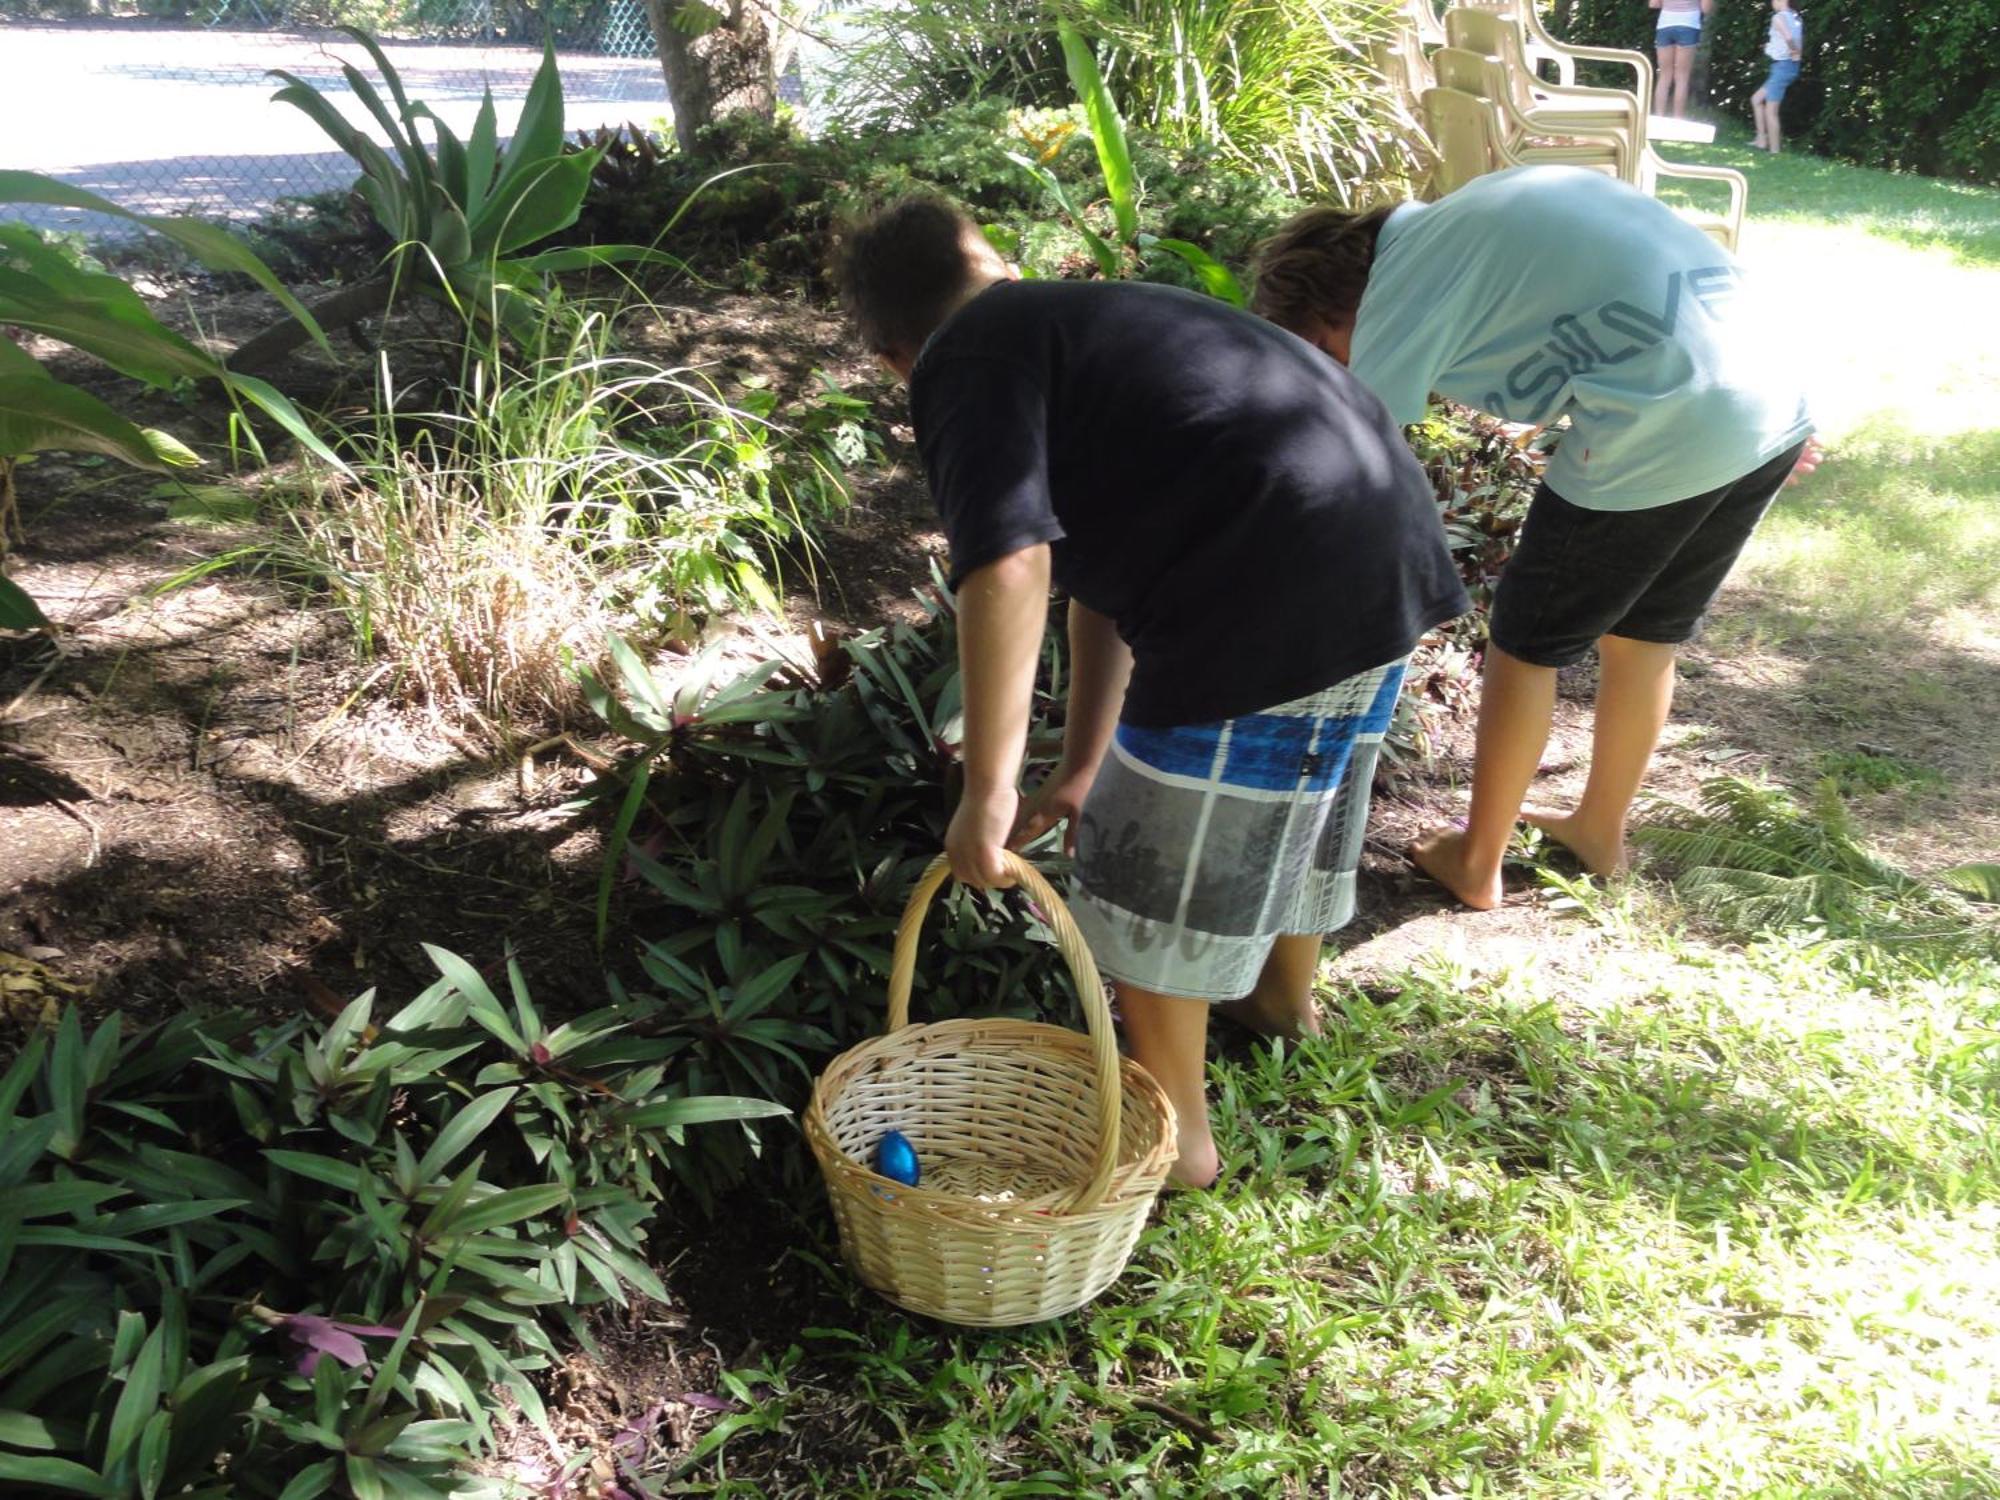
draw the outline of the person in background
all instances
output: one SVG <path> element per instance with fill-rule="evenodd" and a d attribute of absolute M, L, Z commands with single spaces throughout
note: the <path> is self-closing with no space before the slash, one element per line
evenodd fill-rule
<path fill-rule="evenodd" d="M 1804 31 L 1803 20 L 1788 0 L 1771 0 L 1772 15 L 1765 52 L 1771 64 L 1766 81 L 1752 97 L 1752 106 L 1756 133 L 1751 147 L 1777 153 L 1781 148 L 1780 105 L 1787 91 L 1800 74 Z"/>
<path fill-rule="evenodd" d="M 1311 995 L 1323 936 L 1350 917 L 1375 763 L 1410 653 L 1426 631 L 1468 608 L 1427 480 L 1373 393 L 1300 339 L 1235 307 L 1176 288 L 1118 282 L 1018 281 L 965 214 L 938 198 L 902 200 L 844 236 L 836 270 L 842 303 L 864 343 L 909 385 L 911 421 L 950 550 L 962 672 L 964 789 L 944 839 L 954 875 L 975 887 L 1012 884 L 1003 853 L 1066 821 L 1076 864 L 1072 910 L 1101 971 L 1115 982 L 1130 1050 L 1174 1102 L 1180 1128 L 1174 1182 L 1206 1187 L 1219 1172 L 1204 1092 L 1208 1014 L 1219 1004 L 1253 1030 L 1294 1037 L 1320 1030 Z M 1025 802 L 1019 784 L 1053 580 L 1068 595 L 1069 701 L 1061 763 Z"/>
<path fill-rule="evenodd" d="M 1653 112 L 1662 116 L 1685 117 L 1691 85 L 1695 56 L 1705 15 L 1712 12 L 1715 0 L 1649 0 L 1650 6 L 1658 11 L 1655 39 L 1657 76 Z"/>
<path fill-rule="evenodd" d="M 1502 862 L 1552 727 L 1558 670 L 1597 650 L 1598 680 L 1589 778 L 1574 809 L 1524 814 L 1600 877 L 1626 869 L 1626 821 L 1672 702 L 1676 658 L 1786 477 L 1818 462 L 1782 308 L 1748 281 L 1728 251 L 1639 189 L 1584 168 L 1541 165 L 1484 175 L 1439 200 L 1354 213 L 1326 206 L 1298 214 L 1259 253 L 1253 306 L 1348 366 L 1402 424 L 1422 420 L 1431 391 L 1528 427 L 1569 421 L 1495 591 L 1479 712 L 1471 798 L 1464 826 L 1432 830 L 1411 848 L 1412 861 L 1470 908 L 1490 909 L 1502 899 Z"/>

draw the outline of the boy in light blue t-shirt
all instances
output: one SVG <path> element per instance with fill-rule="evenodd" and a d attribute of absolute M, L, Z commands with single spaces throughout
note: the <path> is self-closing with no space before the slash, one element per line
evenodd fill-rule
<path fill-rule="evenodd" d="M 1402 425 L 1422 420 L 1430 392 L 1528 427 L 1570 421 L 1495 593 L 1478 728 L 1472 800 L 1464 828 L 1431 831 L 1411 851 L 1418 866 L 1476 910 L 1499 903 L 1503 852 L 1521 816 L 1569 847 L 1594 874 L 1624 871 L 1626 820 L 1672 700 L 1676 647 L 1687 641 L 1779 487 L 1818 462 L 1798 378 L 1788 369 L 1786 332 L 1725 250 L 1649 196 L 1611 177 L 1577 167 L 1526 167 L 1483 176 L 1439 201 L 1357 214 L 1323 207 L 1298 215 L 1259 254 L 1255 309 L 1347 364 Z M 1568 813 L 1521 811 L 1552 724 L 1557 671 L 1595 647 L 1600 659 L 1592 764 L 1582 799 Z"/>

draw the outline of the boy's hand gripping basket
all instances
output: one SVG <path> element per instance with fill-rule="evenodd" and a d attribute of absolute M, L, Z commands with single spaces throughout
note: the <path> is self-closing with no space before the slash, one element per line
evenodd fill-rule
<path fill-rule="evenodd" d="M 909 1007 L 917 943 L 928 904 L 949 874 L 944 858 L 932 862 L 913 893 L 898 930 L 889 989 L 888 1031 L 837 1056 L 816 1082 L 804 1129 L 824 1174 L 846 1258 L 864 1284 L 907 1309 L 966 1326 L 1010 1326 L 1065 1314 L 1087 1303 L 1119 1276 L 1178 1150 L 1173 1108 L 1152 1076 L 1118 1054 L 1103 986 L 1087 948 L 1062 900 L 1032 866 L 1010 854 L 1011 870 L 1044 913 L 1077 984 L 1090 1034 L 1039 1023 L 994 1018 L 910 1024 Z M 871 1170 L 874 1149 L 890 1129 L 912 1142 L 922 1169 L 918 1187 L 905 1186 Z"/>

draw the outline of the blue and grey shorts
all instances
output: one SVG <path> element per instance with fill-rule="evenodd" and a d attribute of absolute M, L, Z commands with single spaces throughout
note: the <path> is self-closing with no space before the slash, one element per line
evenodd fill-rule
<path fill-rule="evenodd" d="M 1156 730 L 1121 723 L 1079 816 L 1073 912 L 1105 976 L 1155 993 L 1221 1002 L 1250 992 L 1278 935 L 1330 933 L 1351 919 L 1374 770 L 1403 679 L 1404 660 L 1353 676 L 1304 699 L 1226 721 Z"/>

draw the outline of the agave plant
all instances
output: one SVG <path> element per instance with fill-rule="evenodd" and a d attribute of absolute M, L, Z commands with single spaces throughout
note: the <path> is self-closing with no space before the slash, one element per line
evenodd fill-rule
<path fill-rule="evenodd" d="M 84 267 L 22 225 L 0 225 L 0 322 L 62 342 L 156 388 L 170 389 L 184 382 L 216 379 L 233 398 L 263 411 L 301 444 L 338 469 L 341 465 L 287 398 L 267 383 L 230 368 L 219 357 L 160 322 L 130 285 L 113 275 Z M 14 465 L 22 455 L 53 450 L 103 454 L 139 468 L 167 471 L 200 463 L 197 455 L 168 433 L 138 427 L 96 396 L 58 380 L 26 350 L 0 334 L 0 554 L 4 554 L 13 506 Z M 195 221 L 138 215 L 94 194 L 31 172 L 0 170 L 0 202 L 75 208 L 121 217 L 166 236 L 215 269 L 248 275 L 300 319 L 301 338 L 325 339 L 318 325 L 258 258 L 225 230 Z M 0 629 L 30 629 L 48 624 L 24 590 L 0 576 Z"/>
<path fill-rule="evenodd" d="M 301 110 L 360 166 L 359 192 L 396 247 L 377 274 L 324 300 L 316 309 L 323 321 L 348 324 L 382 312 L 403 287 L 444 300 L 470 319 L 512 329 L 530 326 L 550 275 L 600 265 L 652 262 L 680 267 L 678 258 L 645 246 L 583 246 L 522 253 L 575 223 L 607 144 L 566 149 L 562 87 L 551 42 L 533 80 L 514 134 L 502 145 L 491 90 L 487 89 L 469 136 L 461 140 L 429 106 L 411 100 L 399 74 L 372 36 L 353 27 L 341 27 L 374 61 L 381 87 L 351 63 L 341 63 L 343 78 L 388 141 L 387 149 L 349 121 L 329 98 L 305 79 L 281 69 L 271 72 L 285 84 L 272 98 Z M 240 363 L 257 369 L 287 352 L 308 336 L 294 316 L 260 333 L 239 351 Z"/>

